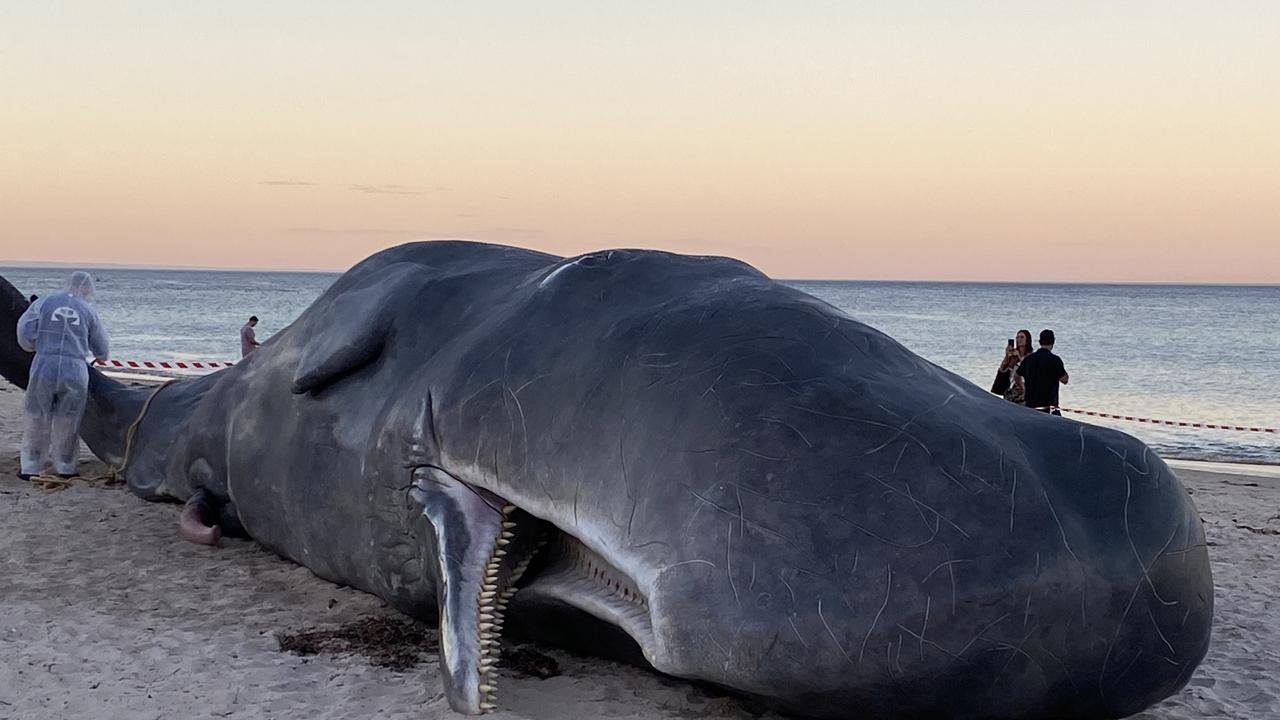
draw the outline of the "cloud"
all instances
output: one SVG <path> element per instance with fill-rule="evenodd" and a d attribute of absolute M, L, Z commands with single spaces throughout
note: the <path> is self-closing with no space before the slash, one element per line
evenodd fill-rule
<path fill-rule="evenodd" d="M 384 228 L 331 228 L 309 227 L 292 227 L 285 230 L 292 234 L 299 235 L 333 237 L 397 237 L 402 238 L 429 237 L 434 234 L 428 231 Z"/>
<path fill-rule="evenodd" d="M 314 186 L 318 184 L 307 181 L 285 180 L 268 180 L 259 182 L 259 185 L 288 187 L 297 186 Z"/>
<path fill-rule="evenodd" d="M 408 189 L 404 185 L 392 184 L 373 185 L 363 184 L 351 184 L 348 189 L 354 191 L 370 194 L 418 195 L 422 193 Z"/>

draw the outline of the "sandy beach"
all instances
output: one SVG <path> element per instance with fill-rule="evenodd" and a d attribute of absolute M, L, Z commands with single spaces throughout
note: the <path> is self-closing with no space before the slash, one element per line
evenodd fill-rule
<path fill-rule="evenodd" d="M 175 535 L 178 505 L 144 503 L 124 490 L 80 481 L 62 492 L 41 491 L 15 478 L 21 430 L 21 390 L 0 383 L 0 679 L 0 718 L 353 718 L 449 718 L 427 632 L 422 661 L 400 670 L 365 652 L 345 651 L 303 655 L 281 650 L 281 633 L 304 647 L 316 637 L 296 634 L 367 627 L 371 619 L 407 626 L 377 598 L 326 582 L 246 541 L 228 540 L 215 550 L 183 543 Z M 1208 656 L 1185 691 L 1137 717 L 1147 720 L 1280 717 L 1280 476 L 1239 471 L 1233 467 L 1178 464 L 1176 472 L 1192 493 L 1206 523 L 1217 593 L 1214 635 Z M 526 660 L 499 675 L 499 718 L 587 718 L 780 717 L 745 702 L 649 672 L 546 648 L 507 648 Z M 81 474 L 96 475 L 104 468 L 83 450 Z"/>

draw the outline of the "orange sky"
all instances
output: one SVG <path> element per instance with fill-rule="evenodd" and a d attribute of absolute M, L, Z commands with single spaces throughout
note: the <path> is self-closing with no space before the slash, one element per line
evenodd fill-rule
<path fill-rule="evenodd" d="M 770 4 L 689 0 L 617 8 L 608 3 L 384 4 L 286 3 L 5 3 L 0 16 L 0 260 L 341 269 L 382 247 L 417 238 L 459 237 L 517 244 L 566 255 L 614 245 L 738 256 L 779 277 L 1280 282 L 1280 3 L 947 2 Z"/>

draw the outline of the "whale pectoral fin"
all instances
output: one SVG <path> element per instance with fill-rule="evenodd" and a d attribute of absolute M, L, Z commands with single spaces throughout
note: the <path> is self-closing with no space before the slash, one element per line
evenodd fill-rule
<path fill-rule="evenodd" d="M 414 469 L 411 497 L 421 506 L 434 531 L 440 582 L 438 592 L 441 668 L 447 698 L 454 711 L 476 715 L 494 709 L 496 679 L 495 666 L 500 654 L 500 637 L 507 603 L 515 591 L 514 586 L 538 547 L 540 531 L 536 522 L 517 523 L 515 516 L 519 511 L 498 497 L 472 487 L 434 466 Z"/>
<path fill-rule="evenodd" d="M 303 394 L 332 384 L 343 377 L 372 362 L 382 353 L 387 329 L 369 324 L 353 334 L 339 333 L 329 337 L 321 337 L 308 344 L 295 373 L 291 388 L 292 394 Z"/>
<path fill-rule="evenodd" d="M 345 290 L 338 300 L 327 305 L 325 310 L 308 318 L 308 324 L 296 329 L 309 337 L 296 369 L 291 388 L 293 394 L 303 394 L 332 384 L 376 360 L 381 354 L 392 331 L 392 306 L 385 301 L 387 297 L 395 294 L 400 286 L 417 282 L 417 266 L 406 266 L 377 279 L 376 284 Z"/>

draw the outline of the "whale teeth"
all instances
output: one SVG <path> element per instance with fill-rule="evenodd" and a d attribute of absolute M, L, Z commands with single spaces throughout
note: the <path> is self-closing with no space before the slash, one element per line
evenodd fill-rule
<path fill-rule="evenodd" d="M 516 506 L 512 505 L 507 505 L 502 508 L 502 512 L 504 515 L 508 515 L 516 510 Z"/>
<path fill-rule="evenodd" d="M 502 527 L 507 530 L 514 529 L 517 525 L 517 523 L 510 521 L 505 521 L 502 523 Z"/>
<path fill-rule="evenodd" d="M 481 710 L 486 712 L 491 711 L 495 709 L 495 705 L 491 703 L 485 702 L 481 702 L 479 706 Z"/>
<path fill-rule="evenodd" d="M 508 540 L 514 538 L 514 533 L 505 529 L 500 535 L 500 537 Z"/>
<path fill-rule="evenodd" d="M 510 544 L 510 539 L 505 537 L 500 537 L 496 542 L 499 547 L 503 547 Z"/>

